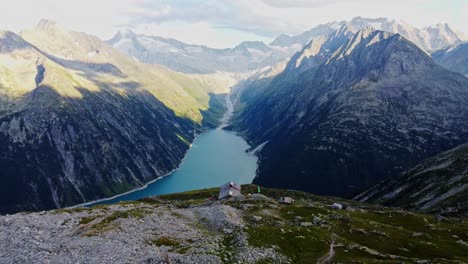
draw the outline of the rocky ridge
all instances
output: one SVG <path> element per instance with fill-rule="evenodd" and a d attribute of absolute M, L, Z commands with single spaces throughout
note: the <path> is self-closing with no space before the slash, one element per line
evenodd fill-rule
<path fill-rule="evenodd" d="M 234 129 L 241 132 L 256 147 L 261 145 L 259 175 L 253 182 L 266 186 L 299 189 L 319 194 L 336 195 L 350 195 L 381 180 L 398 174 L 425 159 L 466 141 L 468 136 L 467 118 L 468 79 L 459 74 L 451 72 L 438 65 L 426 53 L 400 35 L 376 30 L 370 27 L 359 29 L 345 25 L 326 37 L 312 40 L 301 52 L 294 55 L 288 63 L 284 71 L 275 76 L 246 83 L 237 94 L 239 101 L 234 120 Z"/>

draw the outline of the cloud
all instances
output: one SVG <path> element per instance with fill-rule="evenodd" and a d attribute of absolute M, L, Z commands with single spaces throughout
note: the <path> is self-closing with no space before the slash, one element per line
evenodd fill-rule
<path fill-rule="evenodd" d="M 266 42 L 272 41 L 270 38 L 263 38 L 253 33 L 236 30 L 231 30 L 223 28 L 217 28 L 206 22 L 182 23 L 169 22 L 162 24 L 156 24 L 152 23 L 146 24 L 140 24 L 137 26 L 132 28 L 132 30 L 141 34 L 162 36 L 175 39 L 187 43 L 204 45 L 215 48 L 221 48 L 232 47 L 238 44 L 239 42 L 247 40 L 258 40 Z"/>
<path fill-rule="evenodd" d="M 271 7 L 258 0 L 238 0 L 234 1 L 226 0 L 208 0 L 204 1 L 196 0 L 180 0 L 166 1 L 163 0 L 159 1 L 145 1 L 139 5 L 139 10 L 130 14 L 132 18 L 129 23 L 135 25 L 153 23 L 160 24 L 168 22 L 180 21 L 190 23 L 195 23 L 206 22 L 217 28 L 231 29 L 250 32 L 266 37 L 272 37 L 290 29 L 291 25 L 279 19 L 275 19 L 270 16 L 267 9 Z"/>
<path fill-rule="evenodd" d="M 0 4 L 2 11 L 0 18 L 0 27 L 4 29 L 19 31 L 28 28 L 34 27 L 39 21 L 42 18 L 53 20 L 64 26 L 75 30 L 82 31 L 99 36 L 106 39 L 115 33 L 114 25 L 121 23 L 126 23 L 128 18 L 123 12 L 132 12 L 139 1 L 131 0 L 81 0 L 77 1 L 55 0 L 0 0 Z"/>
<path fill-rule="evenodd" d="M 350 2 L 357 2 L 360 0 L 349 1 L 351 0 L 285 0 L 262 0 L 265 4 L 276 7 L 281 8 L 294 8 L 298 7 L 313 8 L 317 8 L 328 5 L 332 5 L 337 3 Z"/>
<path fill-rule="evenodd" d="M 184 24 L 190 31 L 191 38 L 198 43 L 205 36 L 207 40 L 204 44 L 208 45 L 215 43 L 222 45 L 232 46 L 245 39 L 233 40 L 234 36 L 227 41 L 214 38 L 217 36 L 227 36 L 223 32 L 239 37 L 248 35 L 249 40 L 257 40 L 272 39 L 280 34 L 285 33 L 290 35 L 299 34 L 317 25 L 334 21 L 349 20 L 357 16 L 376 18 L 377 17 L 385 17 L 403 20 L 418 27 L 422 27 L 442 21 L 464 30 L 462 27 L 467 28 L 465 15 L 460 12 L 464 4 L 463 0 L 455 0 L 449 3 L 445 0 L 303 0 L 170 0 L 141 0 L 131 12 L 127 12 L 130 28 L 154 28 L 153 34 L 165 34 L 175 38 L 186 38 L 187 32 L 184 28 Z M 163 28 L 174 30 L 175 32 L 168 31 Z M 180 23 L 177 28 L 173 23 Z M 146 33 L 151 34 L 150 30 L 145 30 Z M 462 3 L 456 6 L 455 1 Z M 204 27 L 205 30 L 195 31 Z"/>

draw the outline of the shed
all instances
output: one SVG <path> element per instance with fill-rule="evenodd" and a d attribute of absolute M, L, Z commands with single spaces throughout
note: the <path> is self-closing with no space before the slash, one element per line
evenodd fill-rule
<path fill-rule="evenodd" d="M 279 203 L 284 204 L 292 204 L 294 201 L 294 199 L 290 197 L 280 197 L 279 199 Z"/>
<path fill-rule="evenodd" d="M 338 203 L 333 203 L 331 206 L 332 208 L 340 210 L 343 209 L 343 205 Z"/>
<path fill-rule="evenodd" d="M 232 197 L 241 195 L 241 186 L 233 182 L 228 182 L 220 187 L 220 189 L 218 199 L 223 199 L 228 197 Z"/>

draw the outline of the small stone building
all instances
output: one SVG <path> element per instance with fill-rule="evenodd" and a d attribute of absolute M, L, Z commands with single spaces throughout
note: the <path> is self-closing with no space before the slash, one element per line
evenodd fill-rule
<path fill-rule="evenodd" d="M 294 199 L 290 197 L 280 197 L 279 199 L 279 203 L 284 204 L 292 204 L 294 201 Z"/>
<path fill-rule="evenodd" d="M 233 182 L 228 182 L 220 187 L 219 196 L 218 195 L 218 200 L 223 199 L 229 197 L 240 196 L 241 194 L 241 186 Z"/>
<path fill-rule="evenodd" d="M 343 205 L 338 203 L 334 203 L 330 206 L 334 209 L 342 210 L 343 209 Z"/>

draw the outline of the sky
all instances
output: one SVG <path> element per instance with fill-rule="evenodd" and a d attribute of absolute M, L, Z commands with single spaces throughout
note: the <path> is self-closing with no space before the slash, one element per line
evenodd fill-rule
<path fill-rule="evenodd" d="M 468 33 L 468 0 L 171 0 L 19 0 L 0 0 L 1 13 L 0 18 L 0 29 L 17 31 L 34 27 L 41 18 L 53 20 L 68 28 L 92 34 L 104 39 L 109 39 L 120 29 L 126 28 L 142 34 L 155 35 L 174 38 L 188 43 L 205 45 L 218 48 L 232 47 L 245 40 L 259 40 L 268 43 L 281 33 L 291 35 L 298 34 L 320 24 L 334 21 L 349 20 L 354 17 L 359 16 L 372 18 L 383 17 L 402 20 L 416 27 L 423 27 L 438 23 L 447 23 L 457 30 Z"/>

